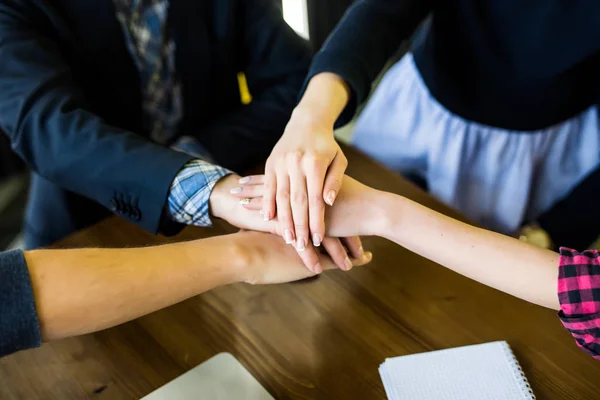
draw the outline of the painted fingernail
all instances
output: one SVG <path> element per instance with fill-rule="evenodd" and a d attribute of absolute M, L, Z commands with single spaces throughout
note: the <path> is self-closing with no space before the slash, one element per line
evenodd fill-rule
<path fill-rule="evenodd" d="M 328 205 L 333 206 L 334 202 L 336 198 L 336 192 L 333 190 L 331 190 L 327 195 L 325 200 Z"/>
<path fill-rule="evenodd" d="M 297 241 L 296 245 L 296 249 L 301 252 L 305 251 L 306 249 L 306 240 L 303 238 L 298 238 Z"/>
<path fill-rule="evenodd" d="M 264 212 L 263 219 L 265 221 L 269 221 L 270 219 L 270 213 L 268 212 Z"/>
<path fill-rule="evenodd" d="M 237 194 L 241 193 L 243 189 L 241 187 L 238 187 L 231 189 L 230 193 L 233 194 Z"/>
<path fill-rule="evenodd" d="M 319 247 L 321 244 L 322 240 L 320 236 L 321 235 L 315 234 L 313 236 L 313 244 L 315 247 Z"/>
<path fill-rule="evenodd" d="M 352 264 L 351 260 L 347 257 L 346 258 L 344 261 L 344 264 L 346 268 L 347 271 L 351 270 L 353 265 Z"/>
<path fill-rule="evenodd" d="M 284 239 L 287 245 L 288 244 L 292 244 L 294 240 L 293 237 L 292 233 L 290 229 L 285 229 L 284 232 Z"/>
<path fill-rule="evenodd" d="M 250 182 L 251 178 L 249 177 L 244 177 L 239 180 L 239 184 L 246 184 Z"/>
<path fill-rule="evenodd" d="M 314 272 L 317 274 L 321 274 L 323 271 L 322 266 L 321 268 L 320 264 L 316 264 L 314 268 Z"/>

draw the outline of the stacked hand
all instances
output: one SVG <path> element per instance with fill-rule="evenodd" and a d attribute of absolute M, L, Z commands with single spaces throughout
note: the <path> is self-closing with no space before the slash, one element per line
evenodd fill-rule
<path fill-rule="evenodd" d="M 240 177 L 231 174 L 217 183 L 211 195 L 210 202 L 211 214 L 217 218 L 221 218 L 233 225 L 242 229 L 266 232 L 281 236 L 283 228 L 276 217 L 266 222 L 259 212 L 262 206 L 262 194 L 264 190 L 264 176 L 251 177 L 241 187 L 239 183 Z M 353 236 L 357 234 L 334 234 L 352 230 L 348 221 L 338 225 L 337 230 L 332 230 L 323 240 L 322 245 L 335 264 L 345 270 L 350 270 L 352 266 L 361 265 L 370 261 L 371 253 L 364 253 L 360 241 L 355 237 L 345 238 L 341 240 L 336 237 Z M 313 248 L 298 253 L 304 263 L 311 266 L 312 273 L 317 274 L 326 269 L 322 262 L 323 258 Z M 343 218 L 343 213 L 352 211 L 348 208 L 337 207 L 339 218 Z M 252 198 L 252 202 L 240 207 L 240 199 Z M 349 257 L 342 242 L 347 246 L 350 253 Z M 345 204 L 355 204 L 355 201 L 346 201 Z M 350 190 L 353 185 L 349 185 L 346 193 Z"/>
<path fill-rule="evenodd" d="M 323 243 L 325 248 L 328 237 L 350 237 L 362 235 L 376 235 L 381 233 L 386 220 L 384 211 L 379 205 L 385 194 L 362 184 L 345 175 L 342 180 L 343 184 L 340 188 L 335 206 L 328 208 L 325 216 L 326 228 L 325 234 L 326 238 Z M 246 209 L 254 212 L 253 219 L 258 219 L 258 211 L 262 209 L 264 200 L 263 195 L 265 178 L 264 174 L 245 178 L 243 185 L 236 191 L 235 196 L 243 200 L 242 205 Z M 280 228 L 276 221 L 264 222 L 270 228 L 272 233 L 280 234 Z"/>
<path fill-rule="evenodd" d="M 345 171 L 348 163 L 334 137 L 333 125 L 350 99 L 350 89 L 340 76 L 329 73 L 320 73 L 311 79 L 300 103 L 294 111 L 282 137 L 273 150 L 267 162 L 264 177 L 247 177 L 240 180 L 240 186 L 232 187 L 231 193 L 243 199 L 260 199 L 260 209 L 265 222 L 276 222 L 276 226 L 269 225 L 270 230 L 282 236 L 287 244 L 293 244 L 308 268 L 318 274 L 322 269 L 315 249 L 322 245 L 339 267 L 347 271 L 352 265 L 347 253 L 354 258 L 363 258 L 363 249 L 359 238 L 352 235 L 326 235 L 325 215 L 326 205 L 333 206 L 339 198 Z"/>
<path fill-rule="evenodd" d="M 316 274 L 306 268 L 294 249 L 283 242 L 279 236 L 256 232 L 242 232 L 234 235 L 235 239 L 239 243 L 244 255 L 249 256 L 249 260 L 244 267 L 238 270 L 235 281 L 241 281 L 253 284 L 271 284 L 291 282 L 311 277 Z M 336 268 L 336 266 L 329 257 L 323 254 L 318 254 L 318 261 L 324 271 Z M 372 256 L 369 252 L 364 254 L 363 258 L 353 261 L 353 266 L 360 266 L 370 263 Z"/>

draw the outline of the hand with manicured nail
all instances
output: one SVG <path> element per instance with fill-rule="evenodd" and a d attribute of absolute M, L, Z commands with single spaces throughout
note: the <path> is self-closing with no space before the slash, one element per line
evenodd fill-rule
<path fill-rule="evenodd" d="M 222 219 L 239 228 L 272 233 L 281 236 L 287 236 L 282 230 L 277 218 L 267 221 L 259 214 L 260 206 L 257 199 L 261 199 L 264 187 L 262 183 L 256 186 L 251 180 L 241 181 L 239 177 L 234 175 L 229 175 L 218 182 L 211 193 L 210 202 L 210 209 L 211 215 Z M 353 261 L 365 259 L 361 244 L 360 239 L 356 238 L 339 239 L 325 236 L 321 244 L 338 267 L 344 270 L 348 270 L 352 267 Z M 311 243 L 306 243 L 304 251 L 298 250 L 298 245 L 294 246 L 304 263 L 313 273 L 320 273 L 323 269 L 319 261 L 319 254 Z M 239 184 L 246 181 L 245 185 Z M 293 240 L 291 244 L 296 244 Z"/>
<path fill-rule="evenodd" d="M 385 221 L 385 216 L 381 209 L 380 202 L 385 193 L 369 187 L 348 176 L 343 176 L 343 183 L 334 206 L 327 209 L 326 214 L 326 235 L 332 237 L 355 237 L 347 240 L 355 240 L 357 236 L 369 236 L 381 234 L 381 224 Z M 261 210 L 263 198 L 253 196 L 262 193 L 264 176 L 256 176 L 246 177 L 240 191 L 234 196 L 247 198 L 247 203 L 242 207 L 252 210 Z M 359 240 L 355 246 L 360 246 Z"/>
<path fill-rule="evenodd" d="M 333 136 L 333 122 L 326 122 L 296 110 L 287 126 L 283 136 L 274 148 L 266 164 L 264 186 L 262 190 L 264 200 L 262 204 L 263 217 L 267 220 L 277 217 L 284 233 L 286 242 L 295 244 L 297 250 L 304 251 L 311 244 L 319 247 L 325 236 L 325 204 L 333 205 L 340 188 L 342 178 L 347 166 L 347 160 Z"/>
<path fill-rule="evenodd" d="M 331 235 L 315 238 L 314 234 L 312 243 L 302 243 L 298 245 L 291 232 L 285 225 L 279 224 L 277 228 L 277 232 L 282 232 L 283 239 L 289 244 L 294 244 L 302 259 L 305 260 L 306 265 L 311 271 L 320 268 L 315 265 L 318 261 L 318 257 L 315 248 L 321 246 L 326 250 L 338 267 L 344 270 L 348 270 L 352 267 L 350 258 L 361 259 L 364 253 L 360 238 L 355 235 L 342 235 L 333 237 Z M 239 199 L 242 206 L 247 209 L 262 212 L 265 176 L 252 176 L 243 178 L 239 182 L 240 186 L 235 187 L 230 193 Z"/>
<path fill-rule="evenodd" d="M 283 244 L 280 238 L 255 232 L 247 232 L 231 236 L 239 242 L 244 254 L 248 254 L 251 260 L 250 267 L 245 266 L 240 270 L 238 279 L 251 284 L 266 284 L 283 283 L 308 278 L 316 274 L 304 268 L 293 249 Z M 336 268 L 329 256 L 320 253 L 319 262 L 323 270 L 330 270 Z M 366 253 L 361 259 L 353 260 L 349 267 L 366 265 L 371 261 L 372 257 L 371 253 Z"/>

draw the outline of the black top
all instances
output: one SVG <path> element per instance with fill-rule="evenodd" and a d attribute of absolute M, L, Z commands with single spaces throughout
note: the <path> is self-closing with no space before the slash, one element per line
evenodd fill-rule
<path fill-rule="evenodd" d="M 600 0 L 579 0 L 575 2 L 560 0 L 448 0 L 444 1 L 396 0 L 362 0 L 354 3 L 314 60 L 309 77 L 321 72 L 333 72 L 344 78 L 353 90 L 352 99 L 339 122 L 344 123 L 354 114 L 357 105 L 366 99 L 371 83 L 401 42 L 409 38 L 427 15 L 431 13 L 431 21 L 414 37 L 413 50 L 416 64 L 432 95 L 448 110 L 468 120 L 509 130 L 529 131 L 545 128 L 574 116 L 600 100 Z M 552 210 L 539 220 L 554 238 L 560 237 L 564 246 L 586 247 L 598 232 L 595 226 L 600 219 L 600 209 L 586 194 L 599 191 L 600 185 L 598 174 L 592 174 L 581 185 L 587 185 L 578 197 L 577 203 L 562 204 L 559 211 Z M 568 238 L 561 234 L 564 226 L 579 220 L 579 229 Z M 579 219 L 575 212 L 587 215 Z"/>

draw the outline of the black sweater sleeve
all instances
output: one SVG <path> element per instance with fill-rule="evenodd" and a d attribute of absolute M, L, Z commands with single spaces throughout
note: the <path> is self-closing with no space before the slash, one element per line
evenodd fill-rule
<path fill-rule="evenodd" d="M 4 356 L 17 351 L 40 346 L 41 342 L 41 335 L 29 273 L 23 253 L 19 250 L 10 252 L 0 253 L 0 357 Z"/>
<path fill-rule="evenodd" d="M 340 23 L 314 58 L 305 86 L 312 77 L 323 72 L 331 72 L 340 76 L 349 84 L 352 93 L 350 102 L 342 114 L 338 125 L 346 123 L 354 116 L 357 106 L 365 100 L 370 92 L 371 84 L 391 56 L 396 52 L 403 41 L 409 38 L 430 10 L 430 2 L 425 0 L 358 0 L 348 10 Z"/>

